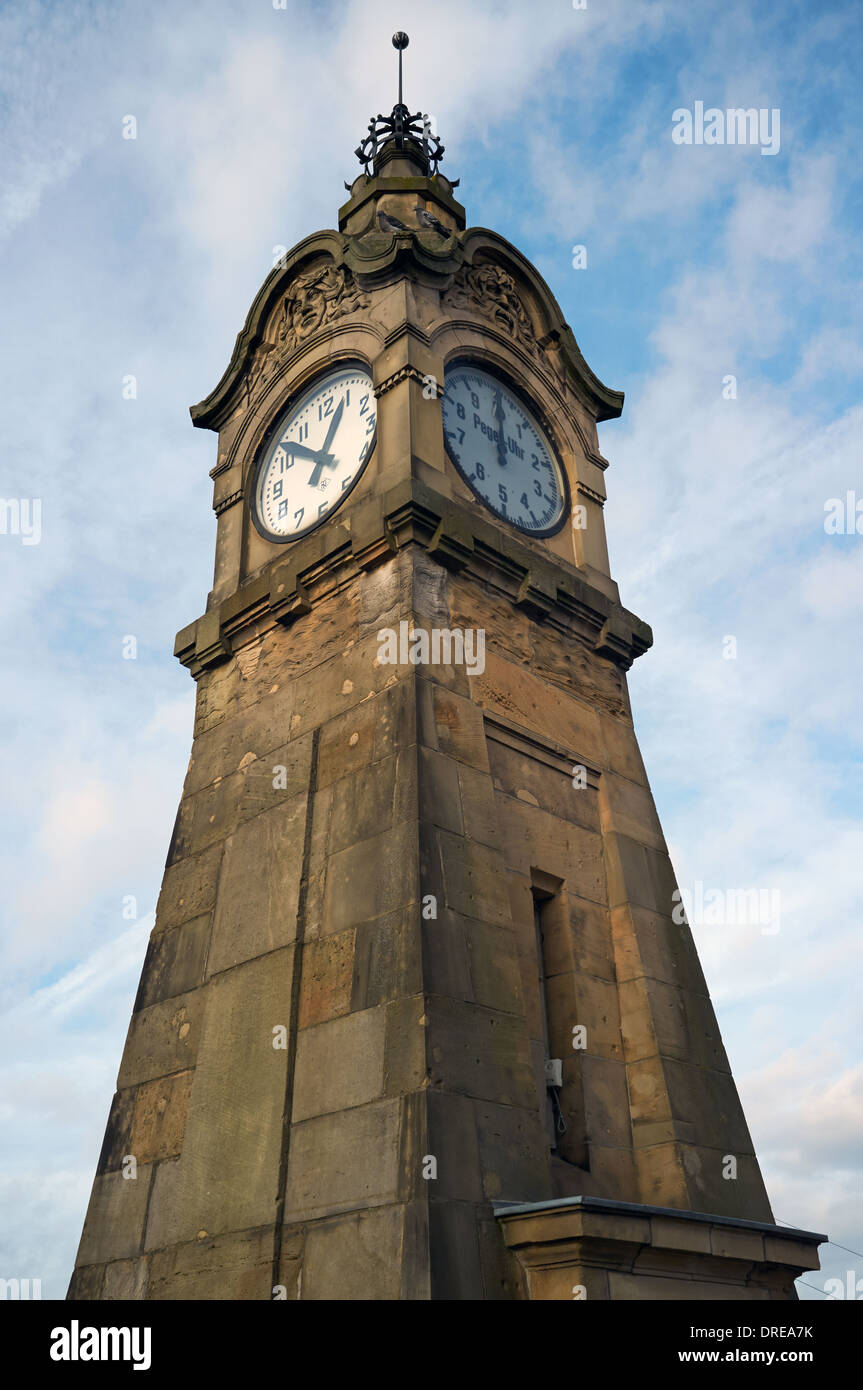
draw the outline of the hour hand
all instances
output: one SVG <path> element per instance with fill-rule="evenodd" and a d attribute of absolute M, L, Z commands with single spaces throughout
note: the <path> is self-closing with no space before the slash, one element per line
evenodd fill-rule
<path fill-rule="evenodd" d="M 280 445 L 287 455 L 300 458 L 312 459 L 317 462 L 321 460 L 323 456 L 323 451 L 312 448 L 303 444 L 283 441 Z"/>

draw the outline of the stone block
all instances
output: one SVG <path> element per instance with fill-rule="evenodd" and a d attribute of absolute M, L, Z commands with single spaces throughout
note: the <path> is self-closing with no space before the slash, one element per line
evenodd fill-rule
<path fill-rule="evenodd" d="M 124 1178 L 121 1172 L 112 1172 L 97 1177 L 94 1182 L 77 1257 L 77 1265 L 103 1264 L 115 1260 L 135 1258 L 141 1251 L 149 1192 L 153 1171 L 152 1166 L 139 1166 L 135 1178 Z"/>
<path fill-rule="evenodd" d="M 616 985 L 608 981 L 597 979 L 589 975 L 573 973 L 569 975 L 556 975 L 547 980 L 546 989 L 553 1056 L 564 1056 L 573 1053 L 573 1028 L 581 1026 L 587 1029 L 585 1052 L 619 1062 L 623 1059 L 618 993 Z"/>
<path fill-rule="evenodd" d="M 398 1199 L 399 1169 L 399 1129 L 400 1101 L 386 1100 L 359 1108 L 317 1117 L 292 1126 L 285 1211 L 286 1220 L 297 1222 L 361 1206 L 390 1205 Z"/>
<path fill-rule="evenodd" d="M 386 1095 L 397 1096 L 418 1090 L 426 1085 L 427 1069 L 427 1050 L 425 996 L 417 995 L 412 997 L 393 1000 L 386 1007 L 385 1082 Z"/>
<path fill-rule="evenodd" d="M 714 1255 L 725 1258 L 748 1261 L 762 1262 L 764 1258 L 764 1239 L 761 1233 L 724 1226 L 713 1226 L 710 1231 L 711 1250 Z"/>
<path fill-rule="evenodd" d="M 156 933 L 150 939 L 135 1003 L 135 1012 L 158 1002 L 193 990 L 203 981 L 203 977 L 212 919 L 209 913 L 178 926 Z"/>
<path fill-rule="evenodd" d="M 602 819 L 602 828 L 605 833 L 618 832 L 638 842 L 646 844 L 661 853 L 667 853 L 667 848 L 652 796 L 647 786 L 620 776 L 609 771 L 602 775 L 600 787 L 600 800 Z"/>
<path fill-rule="evenodd" d="M 123 1158 L 130 1153 L 129 1144 L 136 1092 L 136 1088 L 132 1086 L 115 1093 L 112 1102 L 97 1168 L 99 1174 L 119 1169 L 122 1165 Z"/>
<path fill-rule="evenodd" d="M 311 774 L 312 733 L 275 747 L 260 757 L 253 758 L 245 768 L 243 789 L 238 812 L 238 821 L 242 823 L 272 810 L 283 802 L 292 800 L 309 791 Z"/>
<path fill-rule="evenodd" d="M 532 1109 L 535 1104 L 535 1090 L 527 1036 L 523 1021 L 516 1017 L 455 1000 L 436 997 L 428 1001 L 428 1060 L 431 1086 L 486 1100 Z"/>
<path fill-rule="evenodd" d="M 403 782 L 397 783 L 397 777 L 401 779 L 415 775 L 414 760 L 403 754 L 392 756 L 382 762 L 372 764 L 334 782 L 329 837 L 329 852 L 333 854 L 380 834 L 392 826 L 396 809 L 397 790 L 400 797 L 403 791 Z"/>
<path fill-rule="evenodd" d="M 129 1140 L 129 1153 L 134 1155 L 139 1165 L 179 1154 L 182 1148 L 194 1072 L 189 1070 L 142 1084 L 137 1090 Z"/>
<path fill-rule="evenodd" d="M 132 1015 L 118 1078 L 118 1089 L 123 1090 L 127 1087 L 194 1067 L 198 1049 L 206 990 L 200 989 L 159 1002 Z"/>
<path fill-rule="evenodd" d="M 487 655 L 485 674 L 474 678 L 472 685 L 473 698 L 478 705 L 522 727 L 543 735 L 553 729 L 555 741 L 576 753 L 588 758 L 599 745 L 599 727 L 597 714 L 588 704 L 545 682 L 523 667 L 503 659 L 491 650 Z"/>
<path fill-rule="evenodd" d="M 464 834 L 464 822 L 462 814 L 459 780 L 459 766 L 455 760 L 425 747 L 419 747 L 418 753 L 419 795 L 419 813 L 422 821 L 431 826 L 436 826 L 460 836 Z"/>
<path fill-rule="evenodd" d="M 448 1199 L 469 1202 L 483 1202 L 483 1194 L 480 1153 L 477 1133 L 476 1104 L 470 1098 L 450 1093 L 431 1090 L 427 1092 L 427 1154 L 437 1160 L 437 1177 L 428 1185 L 427 1192 L 433 1191 L 438 1200 Z"/>
<path fill-rule="evenodd" d="M 562 880 L 567 888 L 577 889 L 579 897 L 603 905 L 607 900 L 605 865 L 602 837 L 582 827 L 559 819 L 538 808 L 507 798 L 498 800 L 501 837 L 507 848 L 507 863 L 509 868 L 529 877 L 531 869 L 539 869 Z"/>
<path fill-rule="evenodd" d="M 231 1301 L 244 1300 L 270 1300 L 272 1296 L 273 1228 L 267 1227 L 184 1242 L 153 1253 L 150 1258 L 151 1265 L 147 1298 L 157 1300 Z"/>
<path fill-rule="evenodd" d="M 498 1011 L 523 1016 L 524 1010 L 516 941 L 514 933 L 504 927 L 467 919 L 463 919 L 472 997 L 477 1003 Z"/>
<path fill-rule="evenodd" d="M 589 1143 L 607 1147 L 629 1147 L 632 1143 L 627 1088 L 627 1070 L 623 1064 L 601 1057 L 586 1054 L 582 1055 L 582 1073 L 584 1085 L 585 1124 Z"/>
<path fill-rule="evenodd" d="M 631 719 L 627 716 L 616 717 L 600 710 L 597 715 L 601 742 L 600 746 L 604 751 L 603 766 L 636 783 L 647 786 L 648 780 Z"/>
<path fill-rule="evenodd" d="M 480 1264 L 476 1209 L 472 1205 L 436 1201 L 432 1195 L 429 1205 L 429 1261 L 431 1273 L 431 1296 L 433 1300 L 456 1301 L 477 1301 L 483 1298 L 482 1272 Z"/>
<path fill-rule="evenodd" d="M 218 778 L 224 779 L 238 772 L 252 760 L 263 763 L 268 752 L 284 746 L 289 739 L 294 701 L 293 686 L 287 681 L 272 683 L 257 702 L 243 709 L 236 707 L 231 717 L 224 719 L 215 726 L 198 734 L 194 742 L 183 794 L 192 794 L 210 785 Z M 303 785 L 294 790 L 304 790 Z"/>
<path fill-rule="evenodd" d="M 240 826 L 226 843 L 207 969 L 210 977 L 233 966 L 288 945 L 295 940 L 300 883 L 302 876 L 308 799 L 301 795 Z"/>
<path fill-rule="evenodd" d="M 316 1222 L 308 1228 L 303 1266 L 302 1299 L 316 1301 L 360 1301 L 379 1300 L 398 1301 L 400 1292 L 402 1249 L 405 1211 L 402 1205 L 392 1205 L 344 1215 L 333 1220 Z"/>
<path fill-rule="evenodd" d="M 149 1262 L 147 1255 L 134 1260 L 118 1260 L 106 1265 L 104 1285 L 101 1297 L 107 1301 L 138 1301 L 147 1297 Z"/>
<path fill-rule="evenodd" d="M 481 710 L 471 701 L 423 677 L 417 677 L 417 725 L 418 740 L 422 745 L 465 763 L 487 773 L 489 769 L 488 754 Z"/>
<path fill-rule="evenodd" d="M 244 790 L 247 768 L 225 778 L 221 778 L 197 793 L 184 795 L 176 818 L 167 860 L 169 866 L 201 852 L 222 841 L 233 829 L 238 819 L 240 802 Z"/>
<path fill-rule="evenodd" d="M 465 917 L 509 927 L 511 922 L 508 888 L 501 856 L 489 848 L 439 829 L 435 836 L 442 867 L 445 898 L 445 906 Z"/>
<path fill-rule="evenodd" d="M 363 1010 L 399 997 L 417 994 L 422 987 L 421 934 L 418 907 L 414 906 L 358 925 L 355 930 L 356 941 L 350 1006 L 352 1011 Z"/>
<path fill-rule="evenodd" d="M 395 911 L 419 899 L 416 857 L 417 825 L 408 823 L 395 826 L 390 830 L 331 855 L 328 860 L 323 905 L 322 934 L 337 933 Z"/>
<path fill-rule="evenodd" d="M 598 834 L 600 830 L 599 802 L 596 790 L 589 785 L 585 788 L 576 788 L 573 783 L 572 764 L 565 772 L 543 760 L 532 757 L 489 736 L 488 743 L 489 761 L 494 784 L 499 794 L 536 807 L 564 821 L 579 825 Z M 548 737 L 554 740 L 554 729 L 548 731 Z"/>
<path fill-rule="evenodd" d="M 381 1096 L 384 1084 L 384 1048 L 387 1008 L 383 1007 L 351 1014 L 302 1030 L 298 1038 L 293 1094 L 292 1119 L 294 1123 L 319 1115 L 362 1105 Z"/>
<path fill-rule="evenodd" d="M 651 1229 L 651 1243 L 654 1247 L 675 1251 L 686 1251 L 707 1254 L 711 1254 L 711 1229 L 708 1223 L 690 1221 L 652 1215 L 650 1219 Z"/>
<path fill-rule="evenodd" d="M 156 911 L 155 932 L 161 932 L 208 913 L 214 904 L 222 850 L 221 845 L 216 845 L 198 855 L 184 860 L 166 869 Z"/>
<path fill-rule="evenodd" d="M 182 1157 L 159 1163 L 148 1218 L 145 1247 L 149 1250 L 196 1239 L 202 1230 L 209 1236 L 273 1224 L 282 1144 L 288 1050 L 273 1047 L 273 1028 L 290 1025 L 293 978 L 293 948 L 289 947 L 236 967 L 213 978 L 207 989 L 207 1004 Z"/>
<path fill-rule="evenodd" d="M 537 1122 L 535 1107 L 524 1108 L 506 1104 L 477 1103 L 475 1108 L 477 1137 L 483 1189 L 487 1199 L 520 1202 L 538 1201 L 548 1197 L 548 1158 L 547 1135 Z"/>
<path fill-rule="evenodd" d="M 73 1272 L 67 1294 L 67 1300 L 74 1301 L 93 1301 L 101 1299 L 106 1268 L 103 1264 L 76 1267 Z"/>
<path fill-rule="evenodd" d="M 352 929 L 336 936 L 310 941 L 304 948 L 299 1018 L 299 1028 L 304 1029 L 350 1012 L 354 976 L 356 931 Z"/>

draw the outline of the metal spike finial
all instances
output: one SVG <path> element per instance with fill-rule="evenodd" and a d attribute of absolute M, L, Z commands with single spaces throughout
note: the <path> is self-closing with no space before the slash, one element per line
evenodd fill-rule
<path fill-rule="evenodd" d="M 379 114 L 369 122 L 368 133 L 355 152 L 368 178 L 372 176 L 377 158 L 384 146 L 391 143 L 400 152 L 409 147 L 414 158 L 418 158 L 426 173 L 437 175 L 445 149 L 437 135 L 432 132 L 430 118 L 423 113 L 412 114 L 403 99 L 403 52 L 409 45 L 409 36 L 403 31 L 397 31 L 391 40 L 399 55 L 399 99 L 389 118 Z"/>
<path fill-rule="evenodd" d="M 398 105 L 403 106 L 403 53 L 409 45 L 409 36 L 403 31 L 397 31 L 393 36 L 392 41 L 394 48 L 399 52 L 399 90 Z"/>

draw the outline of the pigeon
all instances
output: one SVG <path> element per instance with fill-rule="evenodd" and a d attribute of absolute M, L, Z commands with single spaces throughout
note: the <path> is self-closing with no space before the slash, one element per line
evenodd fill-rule
<path fill-rule="evenodd" d="M 380 228 L 382 232 L 387 233 L 405 232 L 410 230 L 406 225 L 397 218 L 388 214 L 382 210 L 379 210 L 377 215 Z"/>
<path fill-rule="evenodd" d="M 415 212 L 418 221 L 422 227 L 436 231 L 440 235 L 445 238 L 449 238 L 453 234 L 442 222 L 420 205 L 416 205 Z"/>

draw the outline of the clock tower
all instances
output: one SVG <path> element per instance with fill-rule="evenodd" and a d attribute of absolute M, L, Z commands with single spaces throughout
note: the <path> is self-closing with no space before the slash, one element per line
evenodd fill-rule
<path fill-rule="evenodd" d="M 73 1299 L 788 1299 L 823 1237 L 776 1226 L 679 896 L 633 729 L 625 672 L 651 646 L 650 628 L 622 605 L 608 563 L 603 516 L 607 462 L 598 449 L 597 423 L 620 416 L 624 399 L 591 372 L 550 290 L 530 263 L 497 233 L 467 225 L 436 134 L 402 102 L 371 122 L 337 227 L 305 238 L 264 281 L 217 388 L 191 412 L 195 426 L 215 432 L 216 576 L 202 616 L 178 633 L 175 652 L 197 683 L 195 739 L 69 1295 Z"/>

